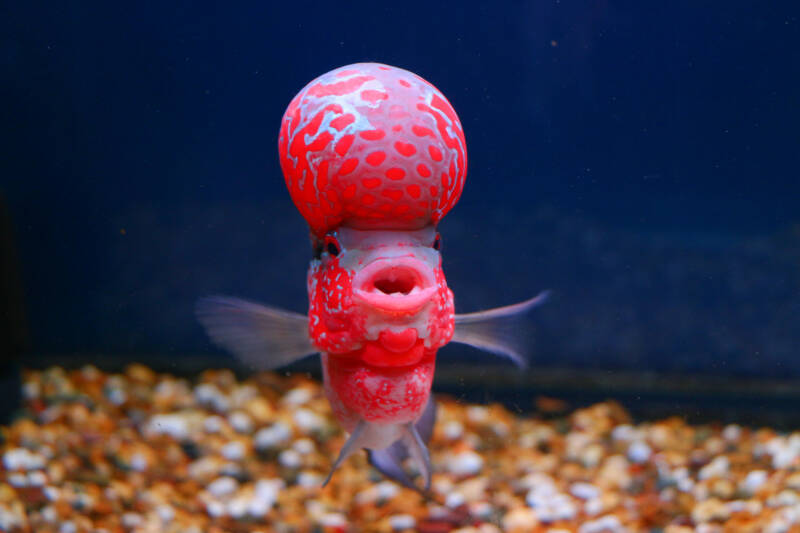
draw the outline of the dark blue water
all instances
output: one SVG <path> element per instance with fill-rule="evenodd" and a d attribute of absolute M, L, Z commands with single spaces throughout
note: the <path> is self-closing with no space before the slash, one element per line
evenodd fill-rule
<path fill-rule="evenodd" d="M 276 151 L 279 120 L 291 97 L 312 78 L 335 67 L 358 61 L 378 61 L 413 70 L 439 87 L 458 111 L 468 137 L 469 173 L 461 202 L 442 224 L 446 272 L 461 311 L 510 303 L 549 286 L 555 299 L 538 314 L 539 364 L 765 375 L 800 375 L 800 283 L 799 74 L 798 8 L 795 2 L 507 2 L 442 2 L 397 4 L 254 2 L 225 7 L 202 2 L 116 4 L 92 1 L 58 7 L 16 1 L 0 9 L 0 188 L 11 208 L 19 247 L 33 352 L 188 353 L 211 350 L 190 312 L 197 295 L 230 292 L 303 311 L 305 304 L 305 269 L 310 253 L 305 225 L 285 191 Z"/>

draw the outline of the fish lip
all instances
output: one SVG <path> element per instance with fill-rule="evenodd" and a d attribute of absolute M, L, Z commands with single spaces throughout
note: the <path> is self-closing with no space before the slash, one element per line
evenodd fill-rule
<path fill-rule="evenodd" d="M 380 258 L 374 260 L 357 272 L 353 279 L 353 293 L 355 298 L 363 304 L 391 314 L 413 314 L 422 309 L 433 297 L 436 291 L 435 277 L 431 268 L 420 260 L 413 257 L 404 257 Z M 384 292 L 376 288 L 376 283 L 387 280 L 399 281 L 412 289 L 406 292 L 395 291 L 391 293 Z"/>

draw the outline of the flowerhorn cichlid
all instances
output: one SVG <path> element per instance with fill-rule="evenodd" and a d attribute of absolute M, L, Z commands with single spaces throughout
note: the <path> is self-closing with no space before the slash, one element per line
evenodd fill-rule
<path fill-rule="evenodd" d="M 294 97 L 283 116 L 279 137 L 279 154 L 286 185 L 297 208 L 309 224 L 314 255 L 307 274 L 309 312 L 303 315 L 232 298 L 216 296 L 199 300 L 197 314 L 212 340 L 256 368 L 278 368 L 317 351 L 321 356 L 325 391 L 336 417 L 350 435 L 325 482 L 345 459 L 360 448 L 367 448 L 371 463 L 387 477 L 419 491 L 402 462 L 410 455 L 427 491 L 432 475 L 427 446 L 436 416 L 431 390 L 437 350 L 451 341 L 465 343 L 508 358 L 524 367 L 526 351 L 513 320 L 545 300 L 547 292 L 515 305 L 471 314 L 455 315 L 454 298 L 442 270 L 437 223 L 456 205 L 463 188 L 468 164 L 462 124 L 449 102 L 434 86 L 411 72 L 377 63 L 361 63 L 335 69 L 313 80 Z"/>

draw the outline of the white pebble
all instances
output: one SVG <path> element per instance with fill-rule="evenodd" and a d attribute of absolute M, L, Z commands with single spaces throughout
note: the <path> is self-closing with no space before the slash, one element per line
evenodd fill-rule
<path fill-rule="evenodd" d="M 213 415 L 206 417 L 203 423 L 204 430 L 208 433 L 217 433 L 221 431 L 223 427 L 224 419 L 217 415 Z"/>
<path fill-rule="evenodd" d="M 32 381 L 23 383 L 22 390 L 23 396 L 27 399 L 34 399 L 39 397 L 41 392 L 41 388 L 38 382 Z"/>
<path fill-rule="evenodd" d="M 618 518 L 614 515 L 607 515 L 597 519 L 583 523 L 578 530 L 579 533 L 620 533 L 628 531 L 620 522 Z"/>
<path fill-rule="evenodd" d="M 229 417 L 229 422 L 232 428 L 238 433 L 247 434 L 251 433 L 253 429 L 253 422 L 251 418 L 247 413 L 240 411 L 234 411 Z"/>
<path fill-rule="evenodd" d="M 450 456 L 447 464 L 449 472 L 458 476 L 469 475 L 473 475 L 479 472 L 483 466 L 483 458 L 477 453 L 471 450 L 467 450 Z"/>
<path fill-rule="evenodd" d="M 299 468 L 302 464 L 302 459 L 299 453 L 292 449 L 288 449 L 281 452 L 278 457 L 278 462 L 283 466 L 287 468 Z"/>
<path fill-rule="evenodd" d="M 783 490 L 777 494 L 770 497 L 766 502 L 769 507 L 786 507 L 793 506 L 800 502 L 800 496 L 794 491 L 786 489 L 788 490 Z M 796 518 L 800 519 L 800 515 Z"/>
<path fill-rule="evenodd" d="M 285 482 L 279 478 L 275 478 L 273 479 L 263 479 L 256 482 L 255 487 L 255 499 L 265 502 L 269 502 L 271 506 L 277 499 L 279 493 L 285 486 Z"/>
<path fill-rule="evenodd" d="M 161 520 L 164 524 L 171 522 L 174 518 L 175 512 L 172 506 L 167 504 L 161 504 L 156 507 L 156 511 Z"/>
<path fill-rule="evenodd" d="M 282 399 L 283 403 L 294 406 L 302 405 L 308 403 L 312 399 L 313 395 L 310 389 L 303 387 L 299 387 L 291 390 L 284 395 Z"/>
<path fill-rule="evenodd" d="M 472 502 L 468 505 L 470 514 L 475 517 L 485 519 L 491 515 L 493 511 L 492 505 L 485 501 L 476 501 Z"/>
<path fill-rule="evenodd" d="M 398 486 L 394 483 L 388 481 L 384 481 L 369 486 L 358 493 L 355 498 L 358 504 L 367 504 L 379 501 L 384 501 L 392 499 L 398 492 Z"/>
<path fill-rule="evenodd" d="M 560 520 L 568 520 L 573 518 L 578 513 L 575 505 L 567 495 L 562 493 L 548 494 L 539 493 L 535 488 L 528 492 L 526 499 L 527 504 L 536 510 L 536 515 L 542 522 L 547 523 L 554 522 Z"/>
<path fill-rule="evenodd" d="M 105 394 L 108 400 L 113 404 L 119 406 L 123 404 L 127 401 L 127 395 L 124 389 L 118 388 L 110 388 L 106 390 Z"/>
<path fill-rule="evenodd" d="M 28 473 L 28 482 L 29 486 L 35 487 L 39 487 L 44 486 L 47 481 L 47 476 L 41 471 L 37 470 Z"/>
<path fill-rule="evenodd" d="M 729 441 L 738 441 L 741 436 L 742 430 L 740 426 L 735 424 L 729 424 L 723 429 L 722 434 L 723 438 Z"/>
<path fill-rule="evenodd" d="M 464 504 L 465 500 L 464 496 L 458 492 L 452 492 L 446 495 L 445 502 L 446 507 L 454 508 L 458 507 L 463 504 Z"/>
<path fill-rule="evenodd" d="M 508 425 L 504 422 L 499 422 L 499 421 L 492 424 L 491 427 L 493 431 L 498 437 L 502 438 L 508 436 L 510 432 Z"/>
<path fill-rule="evenodd" d="M 143 472 L 147 470 L 148 466 L 148 462 L 147 458 L 143 453 L 137 452 L 132 455 L 130 459 L 130 467 L 135 471 L 139 472 Z"/>
<path fill-rule="evenodd" d="M 323 527 L 339 528 L 343 528 L 347 526 L 347 521 L 343 514 L 337 513 L 323 513 L 317 520 L 318 524 Z"/>
<path fill-rule="evenodd" d="M 393 515 L 389 517 L 389 523 L 393 530 L 398 531 L 416 528 L 416 522 L 415 518 L 411 515 L 407 514 L 399 514 L 397 515 Z"/>
<path fill-rule="evenodd" d="M 555 484 L 553 478 L 547 474 L 542 472 L 531 472 L 518 481 L 520 489 L 525 489 L 534 490 L 538 493 L 548 494 L 552 494 L 556 492 Z"/>
<path fill-rule="evenodd" d="M 150 434 L 158 435 L 162 434 L 171 436 L 177 440 L 186 440 L 190 435 L 190 430 L 189 423 L 186 417 L 177 413 L 172 414 L 158 414 L 151 417 L 144 428 L 145 433 Z"/>
<path fill-rule="evenodd" d="M 293 419 L 298 428 L 307 433 L 321 430 L 325 424 L 324 420 L 316 413 L 308 409 L 301 408 L 294 412 Z"/>
<path fill-rule="evenodd" d="M 45 467 L 46 462 L 44 457 L 38 453 L 34 453 L 25 448 L 16 448 L 6 451 L 2 459 L 6 470 L 28 470 L 41 469 Z"/>
<path fill-rule="evenodd" d="M 258 389 L 252 385 L 248 384 L 245 384 L 234 387 L 230 394 L 229 399 L 232 406 L 241 407 L 254 398 L 258 396 Z"/>
<path fill-rule="evenodd" d="M 209 484 L 207 488 L 210 493 L 218 497 L 224 496 L 234 493 L 238 488 L 238 482 L 233 478 L 228 476 L 224 476 L 216 479 Z"/>
<path fill-rule="evenodd" d="M 631 443 L 627 453 L 628 459 L 635 463 L 641 464 L 646 462 L 650 458 L 652 451 L 650 447 L 645 442 L 638 440 Z"/>
<path fill-rule="evenodd" d="M 245 455 L 245 447 L 243 443 L 238 441 L 232 441 L 227 443 L 223 446 L 221 450 L 221 454 L 227 459 L 233 461 L 237 461 L 242 459 Z"/>
<path fill-rule="evenodd" d="M 307 455 L 313 453 L 315 450 L 315 446 L 314 442 L 310 439 L 306 438 L 301 438 L 292 443 L 292 448 L 300 454 L 303 455 Z"/>
<path fill-rule="evenodd" d="M 480 424 L 487 421 L 489 417 L 489 412 L 487 408 L 483 406 L 471 406 L 467 408 L 467 419 L 471 422 L 476 424 Z"/>
<path fill-rule="evenodd" d="M 231 498 L 231 500 L 227 502 L 227 514 L 237 519 L 244 517 L 248 512 L 251 503 L 250 500 L 241 496 Z"/>
<path fill-rule="evenodd" d="M 763 505 L 759 500 L 752 499 L 748 500 L 734 500 L 727 503 L 727 508 L 730 513 L 746 512 L 753 516 L 759 516 L 763 510 Z"/>
<path fill-rule="evenodd" d="M 59 529 L 59 533 L 75 533 L 77 532 L 77 528 L 73 521 L 66 521 L 62 522 Z"/>
<path fill-rule="evenodd" d="M 768 473 L 763 470 L 754 470 L 749 472 L 742 481 L 740 486 L 743 491 L 749 494 L 753 494 L 768 480 Z"/>
<path fill-rule="evenodd" d="M 204 383 L 196 386 L 194 390 L 194 395 L 197 402 L 202 405 L 211 406 L 215 411 L 224 412 L 228 410 L 230 406 L 230 401 L 227 396 L 220 391 L 214 384 Z"/>
<path fill-rule="evenodd" d="M 15 487 L 24 487 L 28 486 L 28 480 L 27 476 L 23 473 L 17 472 L 12 472 L 7 475 L 7 480 L 9 484 Z"/>
<path fill-rule="evenodd" d="M 208 514 L 212 517 L 220 517 L 226 515 L 226 507 L 221 501 L 212 500 L 206 503 L 206 510 Z"/>
<path fill-rule="evenodd" d="M 628 424 L 622 424 L 615 427 L 612 431 L 611 435 L 613 440 L 618 441 L 629 442 L 641 438 L 641 431 L 636 429 L 632 426 Z"/>
<path fill-rule="evenodd" d="M 581 482 L 575 482 L 570 487 L 570 493 L 574 496 L 580 499 L 585 500 L 590 500 L 598 497 L 600 493 L 598 489 L 593 485 L 589 483 Z"/>
<path fill-rule="evenodd" d="M 261 518 L 268 514 L 272 507 L 272 504 L 256 499 L 254 499 L 249 502 L 247 513 L 251 516 L 257 518 Z"/>
<path fill-rule="evenodd" d="M 443 425 L 443 432 L 445 437 L 450 440 L 455 440 L 459 438 L 464 434 L 464 428 L 460 421 L 452 420 Z"/>
<path fill-rule="evenodd" d="M 725 456 L 718 456 L 709 463 L 700 469 L 698 473 L 698 479 L 703 480 L 719 477 L 725 477 L 729 470 L 729 459 Z"/>
<path fill-rule="evenodd" d="M 534 528 L 540 524 L 536 513 L 532 509 L 517 507 L 519 508 L 514 508 L 504 516 L 502 524 L 504 530 L 527 531 L 533 531 Z"/>
<path fill-rule="evenodd" d="M 50 523 L 54 523 L 58 521 L 58 513 L 53 505 L 47 505 L 41 509 L 41 515 L 45 522 Z M 4 527 L 2 521 L 0 521 L 0 528 Z M 10 527 L 6 529 L 11 529 Z"/>
<path fill-rule="evenodd" d="M 48 485 L 43 488 L 43 492 L 45 496 L 49 501 L 53 502 L 58 500 L 61 495 L 61 491 L 59 487 Z"/>
<path fill-rule="evenodd" d="M 589 500 L 585 502 L 584 507 L 584 512 L 589 516 L 594 516 L 599 514 L 603 511 L 604 507 L 603 502 L 601 498 L 597 497 Z"/>
<path fill-rule="evenodd" d="M 297 485 L 308 488 L 320 487 L 324 479 L 321 475 L 315 472 L 311 471 L 303 471 L 298 474 L 297 481 Z"/>
<path fill-rule="evenodd" d="M 136 528 L 144 522 L 143 518 L 140 514 L 132 512 L 127 512 L 122 515 L 122 519 L 121 519 L 123 527 L 130 529 Z"/>
<path fill-rule="evenodd" d="M 282 422 L 277 422 L 271 426 L 260 430 L 254 435 L 254 442 L 257 449 L 261 451 L 275 448 L 285 443 L 291 438 L 292 432 L 290 427 L 286 424 Z"/>

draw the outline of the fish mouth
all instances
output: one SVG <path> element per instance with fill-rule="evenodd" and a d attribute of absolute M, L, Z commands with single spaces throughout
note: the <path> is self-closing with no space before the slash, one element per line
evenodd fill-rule
<path fill-rule="evenodd" d="M 423 262 L 413 257 L 375 259 L 358 272 L 353 279 L 353 291 L 355 298 L 368 306 L 393 314 L 412 314 L 421 310 L 433 297 L 436 291 L 435 281 L 432 269 Z"/>

